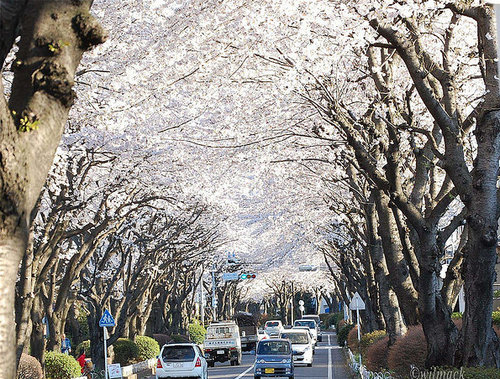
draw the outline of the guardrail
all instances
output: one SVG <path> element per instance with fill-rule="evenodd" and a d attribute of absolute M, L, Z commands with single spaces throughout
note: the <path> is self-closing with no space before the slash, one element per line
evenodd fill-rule
<path fill-rule="evenodd" d="M 393 377 L 388 372 L 384 373 L 376 372 L 369 371 L 358 359 L 352 352 L 349 348 L 347 348 L 348 360 L 349 360 L 348 364 L 354 374 L 363 379 L 392 379 Z"/>

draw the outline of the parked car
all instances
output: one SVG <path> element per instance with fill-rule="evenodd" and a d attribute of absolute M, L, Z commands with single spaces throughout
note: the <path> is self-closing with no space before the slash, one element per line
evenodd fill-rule
<path fill-rule="evenodd" d="M 294 328 L 301 327 L 305 328 L 303 327 L 309 328 L 310 331 L 312 335 L 314 342 L 315 346 L 317 344 L 318 336 L 316 321 L 307 319 L 306 320 L 302 319 L 299 320 L 294 321 Z"/>
<path fill-rule="evenodd" d="M 318 342 L 322 342 L 322 337 L 321 328 L 322 322 L 319 315 L 315 315 L 313 314 L 311 315 L 304 315 L 303 314 L 302 319 L 311 319 L 315 321 L 317 325 L 317 338 Z"/>
<path fill-rule="evenodd" d="M 284 329 L 281 321 L 279 320 L 270 320 L 266 322 L 264 329 L 267 334 L 272 337 L 277 337 L 283 330 Z"/>
<path fill-rule="evenodd" d="M 156 372 L 156 379 L 163 378 L 169 378 L 190 377 L 204 379 L 208 379 L 208 366 L 203 354 L 199 346 L 193 343 L 179 343 L 177 344 L 168 344 L 163 346 L 158 357 Z"/>
<path fill-rule="evenodd" d="M 292 346 L 294 363 L 297 364 L 301 363 L 311 367 L 313 363 L 313 353 L 314 349 L 313 342 L 308 331 L 299 329 L 293 329 L 291 330 L 286 330 L 280 334 L 280 338 L 287 339 L 291 342 Z"/>
<path fill-rule="evenodd" d="M 257 346 L 254 370 L 254 378 L 259 379 L 263 377 L 288 377 L 293 379 L 294 377 L 293 352 L 290 340 L 273 338 L 260 341 Z"/>

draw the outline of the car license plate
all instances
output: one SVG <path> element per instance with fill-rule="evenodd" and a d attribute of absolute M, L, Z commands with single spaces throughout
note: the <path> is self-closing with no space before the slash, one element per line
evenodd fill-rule
<path fill-rule="evenodd" d="M 183 367 L 183 363 L 167 363 L 167 367 L 172 368 L 179 368 Z"/>
<path fill-rule="evenodd" d="M 220 355 L 224 354 L 224 350 L 217 350 L 217 354 L 221 354 Z"/>
<path fill-rule="evenodd" d="M 273 369 L 275 368 L 265 368 L 265 373 L 268 374 L 273 374 L 275 370 Z"/>

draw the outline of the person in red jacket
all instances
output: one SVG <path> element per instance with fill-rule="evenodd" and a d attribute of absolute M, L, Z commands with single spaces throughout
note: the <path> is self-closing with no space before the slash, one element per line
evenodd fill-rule
<path fill-rule="evenodd" d="M 77 360 L 81 367 L 81 371 L 82 373 L 84 372 L 84 368 L 86 363 L 86 358 L 85 353 L 82 353 L 77 359 Z"/>

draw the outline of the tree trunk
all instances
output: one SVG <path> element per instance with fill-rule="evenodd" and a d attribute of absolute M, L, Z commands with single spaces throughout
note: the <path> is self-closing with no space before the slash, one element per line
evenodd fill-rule
<path fill-rule="evenodd" d="M 440 255 L 436 241 L 437 233 L 436 228 L 427 230 L 420 237 L 422 252 L 420 272 L 419 289 L 420 299 L 420 316 L 428 347 L 426 363 L 426 367 L 441 366 L 451 366 L 454 362 L 454 348 L 459 333 L 451 319 L 451 311 L 448 307 L 445 299 L 442 298 L 439 286 L 439 275 L 441 267 L 439 260 Z"/>
<path fill-rule="evenodd" d="M 389 206 L 389 197 L 379 190 L 376 193 L 376 206 L 379 218 L 379 228 L 378 232 L 382 239 L 383 250 L 389 272 L 389 279 L 392 287 L 396 293 L 402 314 L 407 325 L 413 325 L 418 323 L 418 294 L 413 285 L 406 260 L 405 260 L 397 226 L 393 213 Z"/>
<path fill-rule="evenodd" d="M 466 305 L 461 336 L 462 342 L 461 363 L 466 366 L 500 366 L 500 342 L 492 327 L 493 284 L 496 277 L 495 271 L 498 221 L 497 185 L 500 153 L 500 111 L 490 111 L 478 123 L 475 133 L 478 146 L 473 176 L 467 220 L 469 228 L 468 233 L 468 242 L 464 256 L 465 301 Z"/>
<path fill-rule="evenodd" d="M 19 220 L 17 217 L 5 217 L 4 213 L 2 216 L 3 220 L 0 224 L 0 342 L 0 372 L 8 378 L 14 378 L 16 370 L 16 327 L 14 323 L 15 285 L 20 260 L 26 248 L 27 238 L 27 229 L 16 225 Z M 6 199 L 2 199 L 1 202 L 5 202 Z"/>
<path fill-rule="evenodd" d="M 389 284 L 388 277 L 389 273 L 387 267 L 383 251 L 381 238 L 377 234 L 377 223 L 374 200 L 376 199 L 373 193 L 370 197 L 370 201 L 365 208 L 366 214 L 369 247 L 373 265 L 375 277 L 377 281 L 379 289 L 380 308 L 384 318 L 387 332 L 389 336 L 389 346 L 395 343 L 397 337 L 406 333 L 406 327 L 402 319 L 397 296 L 391 288 Z"/>
<path fill-rule="evenodd" d="M 44 316 L 44 309 L 42 301 L 38 295 L 34 300 L 31 312 L 32 327 L 32 331 L 30 339 L 31 355 L 35 357 L 38 361 L 44 364 L 44 356 L 46 341 L 44 337 L 45 325 L 42 320 Z M 51 333 L 50 329 L 48 333 Z"/>

